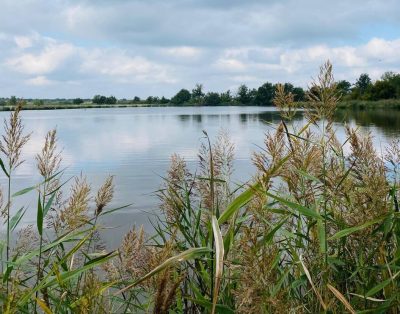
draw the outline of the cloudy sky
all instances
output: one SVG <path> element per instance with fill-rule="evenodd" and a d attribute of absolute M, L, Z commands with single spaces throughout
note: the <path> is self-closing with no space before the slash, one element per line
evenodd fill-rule
<path fill-rule="evenodd" d="M 182 87 L 190 89 L 197 83 L 203 83 L 206 90 L 223 91 L 229 89 L 234 90 L 243 83 L 255 88 L 266 81 L 277 82 L 290 81 L 305 88 L 323 60 L 329 59 L 334 63 L 336 78 L 354 81 L 360 73 L 367 72 L 376 80 L 384 71 L 400 72 L 400 0 L 394 0 L 160 0 L 88 0 L 84 1 L 52 0 L 0 0 L 0 97 L 18 96 L 28 98 L 32 97 L 55 98 L 91 97 L 95 94 L 115 95 L 119 98 L 145 97 L 149 95 L 170 96 Z"/>

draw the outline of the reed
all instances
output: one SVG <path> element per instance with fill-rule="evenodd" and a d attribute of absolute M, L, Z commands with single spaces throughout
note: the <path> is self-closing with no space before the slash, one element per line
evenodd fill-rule
<path fill-rule="evenodd" d="M 400 218 L 399 199 L 400 145 L 398 140 L 392 142 L 382 155 L 373 148 L 372 136 L 346 126 L 347 139 L 342 143 L 337 139 L 333 115 L 340 101 L 331 64 L 326 62 L 309 88 L 305 125 L 293 119 L 298 109 L 292 94 L 286 94 L 282 86 L 278 86 L 274 103 L 281 113 L 281 121 L 266 134 L 264 144 L 252 159 L 256 171 L 253 177 L 239 185 L 231 182 L 235 149 L 227 133 L 221 132 L 213 142 L 206 132 L 200 149 L 197 171 L 191 172 L 184 159 L 176 154 L 171 157 L 171 166 L 158 193 L 160 201 L 160 216 L 152 217 L 153 231 L 134 226 L 123 238 L 121 246 L 108 252 L 101 243 L 101 217 L 109 215 L 120 208 L 111 208 L 114 191 L 113 177 L 109 175 L 98 191 L 94 191 L 83 175 L 71 180 L 68 194 L 60 166 L 62 162 L 55 129 L 47 134 L 43 149 L 37 157 L 38 169 L 43 178 L 38 184 L 15 193 L 11 192 L 13 170 L 22 162 L 21 151 L 30 136 L 24 134 L 19 109 L 11 114 L 6 123 L 1 148 L 4 158 L 0 165 L 9 183 L 2 211 L 6 229 L 2 262 L 3 267 L 0 297 L 2 312 L 9 313 L 261 313 L 398 313 L 400 309 Z M 11 199 L 30 193 L 38 200 L 36 226 L 20 225 L 26 209 L 14 210 Z"/>

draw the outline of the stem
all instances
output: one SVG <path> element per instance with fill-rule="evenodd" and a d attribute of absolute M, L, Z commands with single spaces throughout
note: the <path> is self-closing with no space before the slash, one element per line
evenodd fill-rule
<path fill-rule="evenodd" d="M 11 195 L 11 165 L 9 168 L 8 184 L 8 188 L 7 207 L 7 241 L 6 258 L 6 262 L 5 267 L 7 270 L 8 266 L 10 251 L 10 215 Z M 9 275 L 7 278 L 7 296 L 9 293 L 9 279 L 8 281 Z"/>
<path fill-rule="evenodd" d="M 42 234 L 40 234 L 39 254 L 39 257 L 37 271 L 37 279 L 36 286 L 38 286 L 41 278 L 41 265 L 42 253 L 43 235 L 43 231 L 42 229 Z M 42 205 L 42 209 L 44 209 L 45 205 L 46 187 L 46 182 L 43 189 Z M 37 303 L 35 301 L 35 307 L 34 305 L 35 314 L 37 311 L 37 306 L 36 308 Z M 39 295 L 39 291 L 36 291 L 36 297 L 37 299 Z"/>

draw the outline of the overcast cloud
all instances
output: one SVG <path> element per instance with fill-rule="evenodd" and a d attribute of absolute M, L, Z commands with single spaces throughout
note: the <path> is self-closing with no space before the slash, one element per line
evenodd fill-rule
<path fill-rule="evenodd" d="M 267 81 L 276 82 L 289 82 L 305 87 L 322 62 L 329 59 L 334 63 L 336 78 L 354 81 L 361 73 L 368 72 L 374 80 L 386 71 L 400 72 L 400 0 L 338 0 L 334 1 L 314 0 L 160 0 L 133 1 L 115 0 L 72 1 L 62 0 L 0 0 L 0 97 L 18 96 L 28 98 L 32 97 L 55 98 L 91 97 L 95 94 L 112 94 L 119 98 L 145 97 L 149 95 L 172 96 L 182 87 L 190 89 L 197 83 L 203 83 L 206 90 L 224 91 L 228 89 L 235 90 L 242 82 L 254 88 Z"/>

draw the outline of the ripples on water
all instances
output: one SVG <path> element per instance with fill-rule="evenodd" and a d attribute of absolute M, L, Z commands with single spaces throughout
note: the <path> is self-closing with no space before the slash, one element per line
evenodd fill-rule
<path fill-rule="evenodd" d="M 113 244 L 118 243 L 122 234 L 133 224 L 148 224 L 148 212 L 157 213 L 158 207 L 158 200 L 154 193 L 159 187 L 168 168 L 169 158 L 174 152 L 182 155 L 188 162 L 191 169 L 196 169 L 197 153 L 204 129 L 213 139 L 221 128 L 228 131 L 236 147 L 236 157 L 234 181 L 242 183 L 250 179 L 254 171 L 250 161 L 252 153 L 262 146 L 265 132 L 280 120 L 279 114 L 271 107 L 170 107 L 162 108 L 151 107 L 147 108 L 120 108 L 32 111 L 24 111 L 22 115 L 26 131 L 33 132 L 31 140 L 24 149 L 25 162 L 17 171 L 13 187 L 14 192 L 40 181 L 35 165 L 34 156 L 41 150 L 46 132 L 55 126 L 58 131 L 59 145 L 63 150 L 63 166 L 67 167 L 64 179 L 84 173 L 95 191 L 109 173 L 115 175 L 116 191 L 113 206 L 117 207 L 129 203 L 134 203 L 130 207 L 108 219 L 107 225 L 118 227 L 112 231 L 113 236 L 107 241 Z M 344 140 L 343 120 L 352 125 L 359 125 L 363 131 L 370 131 L 374 136 L 374 143 L 379 151 L 389 139 L 398 135 L 400 130 L 400 111 L 389 110 L 381 111 L 339 111 L 336 118 L 339 140 Z M 31 193 L 17 200 L 14 206 L 31 205 L 25 220 L 32 222 L 35 217 L 36 196 Z M 294 123 L 302 123 L 304 119 L 300 113 Z M 6 181 L 3 175 L 0 182 L 4 187 Z M 9 115 L 5 112 L 0 112 L 3 118 Z"/>

